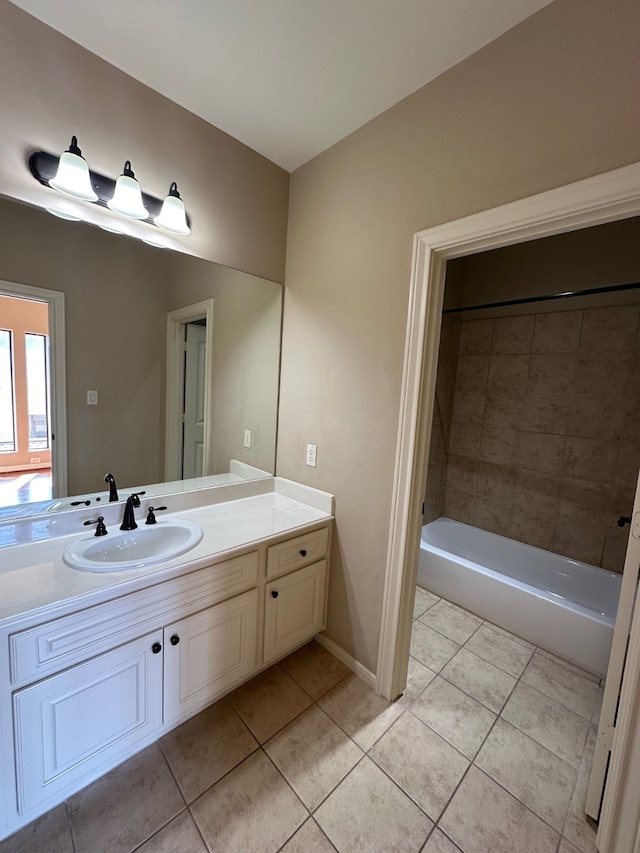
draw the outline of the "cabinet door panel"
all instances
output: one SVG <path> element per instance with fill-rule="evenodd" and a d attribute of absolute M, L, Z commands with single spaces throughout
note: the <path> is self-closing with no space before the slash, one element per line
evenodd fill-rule
<path fill-rule="evenodd" d="M 152 654 L 151 646 L 163 638 L 159 631 L 13 694 L 19 809 L 21 813 L 59 793 L 97 768 L 114 761 L 122 751 L 131 747 L 162 724 L 162 654 Z"/>
<path fill-rule="evenodd" d="M 265 663 L 283 654 L 321 631 L 324 626 L 324 615 L 326 572 L 326 559 L 294 572 L 268 584 L 266 588 L 264 656 Z"/>
<path fill-rule="evenodd" d="M 171 723 L 191 715 L 194 711 L 206 706 L 232 686 L 251 675 L 256 667 L 256 653 L 258 590 L 253 590 L 165 627 L 165 723 Z"/>

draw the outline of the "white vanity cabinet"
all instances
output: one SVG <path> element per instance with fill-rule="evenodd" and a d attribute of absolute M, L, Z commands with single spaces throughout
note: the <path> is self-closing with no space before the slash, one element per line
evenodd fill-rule
<path fill-rule="evenodd" d="M 283 534 L 257 543 L 252 549 L 156 584 L 150 575 L 149 586 L 47 621 L 22 620 L 5 634 L 11 696 L 4 712 L 12 715 L 12 751 L 5 724 L 0 745 L 14 756 L 15 780 L 5 774 L 4 789 L 16 791 L 16 802 L 9 810 L 8 827 L 12 831 L 56 804 L 314 636 L 325 627 L 330 520 L 293 535 Z"/>

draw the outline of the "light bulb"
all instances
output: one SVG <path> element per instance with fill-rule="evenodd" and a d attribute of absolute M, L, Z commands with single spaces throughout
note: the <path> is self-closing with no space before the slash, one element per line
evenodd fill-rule
<path fill-rule="evenodd" d="M 123 173 L 117 180 L 113 197 L 106 203 L 109 208 L 120 215 L 138 220 L 147 219 L 149 215 L 143 204 L 140 186 L 132 170 L 130 161 L 125 161 Z"/>
<path fill-rule="evenodd" d="M 77 144 L 77 138 L 73 135 L 70 146 L 60 157 L 56 174 L 49 182 L 49 186 L 64 194 L 83 200 L 95 202 L 99 198 L 92 188 L 90 174 L 86 160 L 81 156 L 81 152 Z"/>
<path fill-rule="evenodd" d="M 170 187 L 169 193 L 164 200 L 160 214 L 154 220 L 156 225 L 162 229 L 170 233 L 182 236 L 190 235 L 190 229 L 187 223 L 185 206 L 177 190 L 177 185 L 174 181 Z"/>

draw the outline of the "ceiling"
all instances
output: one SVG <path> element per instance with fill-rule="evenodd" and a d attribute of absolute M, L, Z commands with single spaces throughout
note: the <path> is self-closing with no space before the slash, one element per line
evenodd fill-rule
<path fill-rule="evenodd" d="M 75 0 L 12 0 L 15 4 L 119 68 L 292 172 L 298 167 L 546 5 L 553 0 L 133 0 L 111 0 L 99 3 Z"/>

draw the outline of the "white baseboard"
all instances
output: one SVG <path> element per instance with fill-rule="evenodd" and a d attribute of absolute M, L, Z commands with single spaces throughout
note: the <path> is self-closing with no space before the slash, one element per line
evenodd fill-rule
<path fill-rule="evenodd" d="M 339 660 L 344 664 L 355 674 L 367 684 L 374 689 L 376 688 L 376 676 L 348 653 L 345 650 L 323 634 L 319 634 L 314 638 L 325 648 Z"/>
<path fill-rule="evenodd" d="M 8 473 L 24 471 L 39 470 L 44 470 L 51 469 L 51 462 L 44 463 L 29 463 L 13 466 L 6 466 L 0 467 L 0 473 Z"/>

